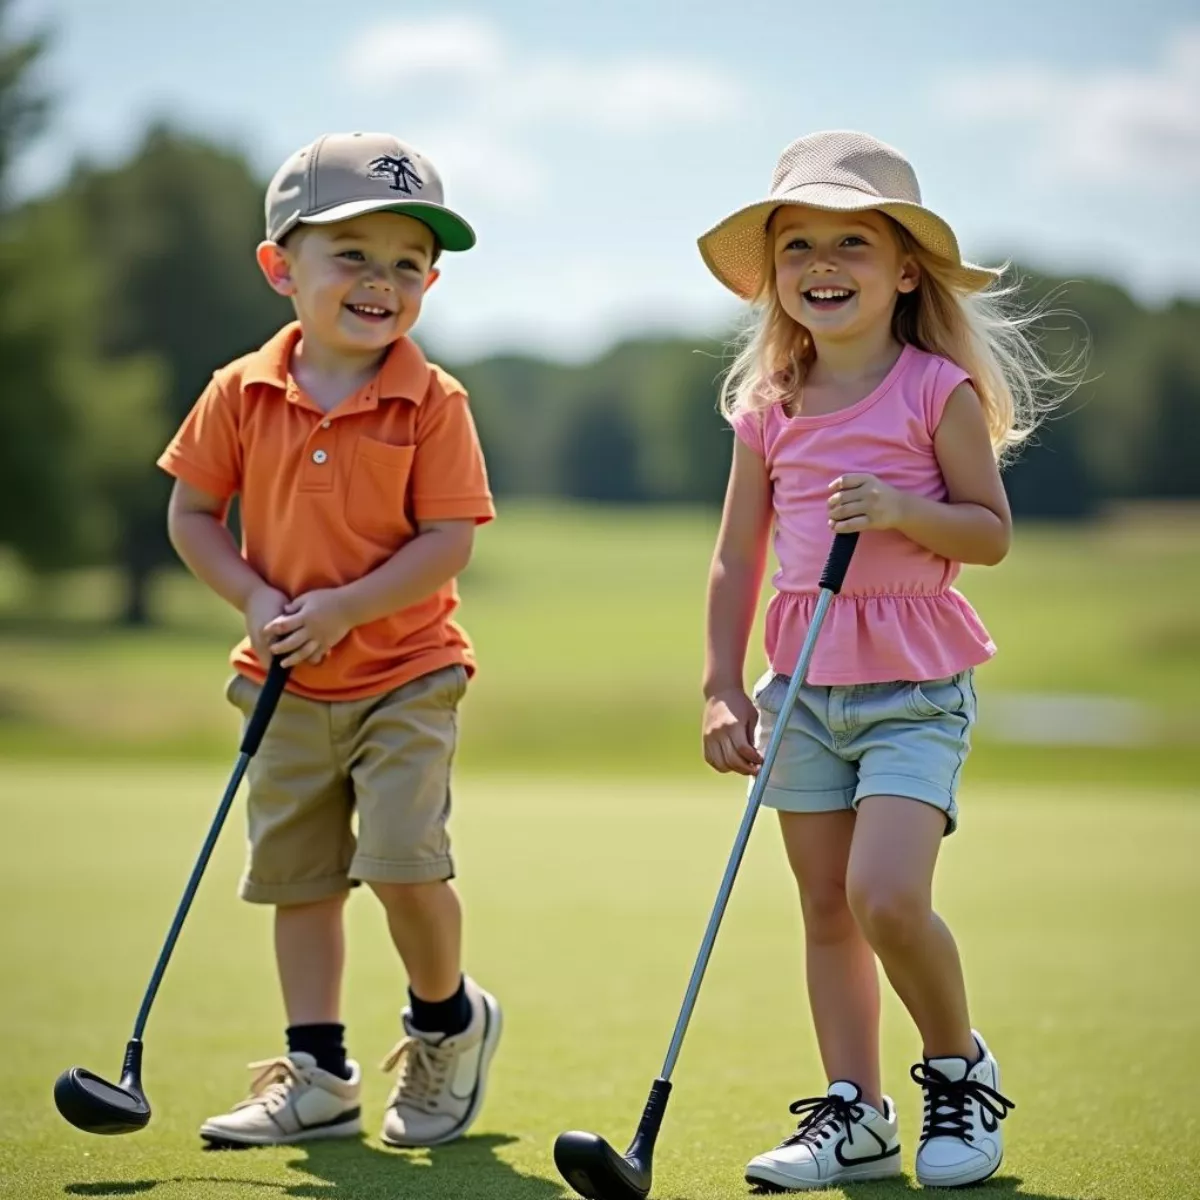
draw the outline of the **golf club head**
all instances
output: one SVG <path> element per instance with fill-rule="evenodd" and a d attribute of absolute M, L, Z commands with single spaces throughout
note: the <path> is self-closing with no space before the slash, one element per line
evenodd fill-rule
<path fill-rule="evenodd" d="M 138 1131 L 147 1125 L 151 1116 L 151 1107 L 142 1089 L 140 1077 L 142 1042 L 135 1040 L 128 1043 L 120 1083 L 114 1084 L 81 1067 L 72 1067 L 62 1073 L 54 1084 L 54 1099 L 59 1112 L 69 1123 L 86 1132 L 104 1135 L 119 1135 Z"/>
<path fill-rule="evenodd" d="M 652 1163 L 647 1155 L 645 1161 L 619 1154 L 606 1140 L 593 1133 L 571 1131 L 559 1134 L 554 1145 L 554 1160 L 561 1175 L 576 1192 L 587 1200 L 644 1200 L 650 1189 L 652 1177 Z"/>
<path fill-rule="evenodd" d="M 557 1137 L 554 1147 L 554 1159 L 559 1172 L 570 1186 L 586 1200 L 644 1200 L 651 1188 L 654 1149 L 671 1089 L 671 1083 L 665 1078 L 657 1078 L 652 1085 L 648 1100 L 629 1148 L 624 1155 L 620 1154 L 604 1139 L 593 1133 L 576 1131 L 564 1132 Z"/>

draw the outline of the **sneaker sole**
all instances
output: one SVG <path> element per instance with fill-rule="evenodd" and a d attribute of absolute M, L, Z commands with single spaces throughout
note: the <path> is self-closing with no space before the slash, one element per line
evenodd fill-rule
<path fill-rule="evenodd" d="M 243 1149 L 296 1144 L 309 1141 L 363 1136 L 363 1129 L 360 1110 L 356 1109 L 350 1117 L 327 1124 L 300 1130 L 293 1134 L 283 1136 L 236 1134 L 208 1126 L 201 1126 L 200 1136 L 211 1149 Z"/>
<path fill-rule="evenodd" d="M 392 1139 L 381 1132 L 381 1141 L 390 1146 L 407 1149 L 437 1146 L 456 1140 L 464 1134 L 474 1122 L 484 1102 L 488 1071 L 500 1039 L 503 1023 L 502 1013 L 498 1003 L 492 995 L 480 989 L 485 1007 L 486 1020 L 477 1085 L 469 1107 L 461 1122 L 451 1130 L 435 1139 L 420 1141 L 407 1141 Z"/>
<path fill-rule="evenodd" d="M 843 1168 L 836 1177 L 818 1181 L 801 1181 L 783 1172 L 764 1167 L 748 1169 L 745 1175 L 746 1182 L 760 1192 L 768 1194 L 799 1191 L 826 1190 L 838 1187 L 845 1183 L 865 1182 L 896 1178 L 903 1174 L 898 1156 L 888 1164 L 872 1163 L 857 1167 Z"/>
<path fill-rule="evenodd" d="M 922 1188 L 930 1189 L 951 1190 L 973 1187 L 985 1182 L 996 1174 L 1003 1162 L 1003 1154 L 985 1174 L 967 1178 L 944 1181 L 937 1180 L 923 1179 L 918 1175 L 917 1181 Z"/>

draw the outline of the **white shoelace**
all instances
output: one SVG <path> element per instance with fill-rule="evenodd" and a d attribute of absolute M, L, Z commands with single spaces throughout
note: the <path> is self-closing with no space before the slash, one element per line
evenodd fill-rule
<path fill-rule="evenodd" d="M 275 1058 L 249 1063 L 247 1069 L 257 1072 L 251 1082 L 248 1096 L 234 1106 L 236 1110 L 260 1104 L 265 1105 L 268 1111 L 276 1111 L 286 1104 L 292 1089 L 308 1081 L 288 1056 L 280 1056 Z"/>
<path fill-rule="evenodd" d="M 398 1043 L 381 1063 L 381 1069 L 388 1072 L 399 1068 L 399 1075 L 392 1101 L 393 1108 L 402 1104 L 430 1112 L 436 1111 L 438 1095 L 446 1088 L 447 1077 L 456 1057 L 454 1050 L 409 1035 Z"/>

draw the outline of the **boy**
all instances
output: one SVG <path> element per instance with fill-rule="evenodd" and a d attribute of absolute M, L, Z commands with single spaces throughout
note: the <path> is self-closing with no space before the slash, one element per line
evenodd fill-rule
<path fill-rule="evenodd" d="M 273 178 L 266 196 L 266 237 L 256 257 L 271 288 L 292 300 L 297 319 L 260 349 L 219 370 L 158 462 L 176 479 L 167 516 L 172 543 L 191 572 L 245 615 L 247 638 L 234 650 L 229 699 L 248 715 L 272 654 L 293 668 L 286 691 L 249 774 L 249 858 L 240 893 L 248 901 L 275 905 L 275 955 L 288 1021 L 286 1055 L 259 1064 L 248 1098 L 203 1124 L 200 1135 L 212 1145 L 264 1145 L 360 1134 L 360 1069 L 346 1054 L 339 1009 L 343 959 L 343 906 L 350 887 L 366 882 L 380 900 L 410 984 L 402 1038 L 384 1064 L 399 1071 L 381 1134 L 393 1146 L 431 1146 L 463 1135 L 478 1113 L 501 1026 L 500 1006 L 460 968 L 461 915 L 446 831 L 457 707 L 475 666 L 469 641 L 451 618 L 457 604 L 455 578 L 470 559 L 475 527 L 495 516 L 479 445 L 462 385 L 426 360 L 409 337 L 442 251 L 466 251 L 476 239 L 468 223 L 444 205 L 441 178 L 426 157 L 387 134 L 326 135 L 290 157 Z M 233 495 L 240 495 L 243 544 L 240 554 L 223 521 Z"/>

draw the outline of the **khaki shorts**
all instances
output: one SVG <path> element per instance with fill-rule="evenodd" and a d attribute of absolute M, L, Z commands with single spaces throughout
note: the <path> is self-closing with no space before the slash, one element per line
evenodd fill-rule
<path fill-rule="evenodd" d="M 278 905 L 306 903 L 341 894 L 355 882 L 410 883 L 447 880 L 455 875 L 446 825 L 451 803 L 450 776 L 457 735 L 457 707 L 467 687 L 467 670 L 457 665 L 433 671 L 381 696 L 345 702 L 320 702 L 285 692 L 247 773 L 249 854 L 239 893 L 247 901 Z M 260 687 L 239 673 L 228 683 L 227 698 L 248 718 Z M 357 812 L 357 838 L 351 826 Z"/>

